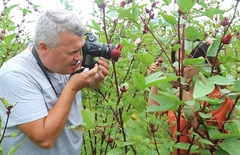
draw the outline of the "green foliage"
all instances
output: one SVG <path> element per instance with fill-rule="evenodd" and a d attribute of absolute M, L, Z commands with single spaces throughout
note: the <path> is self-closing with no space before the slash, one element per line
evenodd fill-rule
<path fill-rule="evenodd" d="M 180 149 L 201 154 L 237 154 L 239 142 L 239 105 L 238 101 L 240 88 L 239 75 L 239 63 L 240 35 L 239 12 L 236 5 L 223 10 L 218 6 L 218 2 L 214 0 L 209 1 L 201 0 L 179 0 L 175 2 L 170 0 L 158 1 L 150 0 L 143 3 L 137 0 L 125 1 L 124 7 L 120 5 L 121 1 L 104 1 L 107 5 L 104 10 L 97 6 L 104 2 L 100 0 L 94 2 L 93 18 L 87 23 L 88 31 L 94 32 L 98 37 L 99 42 L 123 45 L 121 56 L 116 63 L 110 59 L 110 72 L 102 88 L 98 90 L 85 89 L 82 93 L 83 115 L 84 123 L 68 127 L 72 130 L 84 130 L 84 140 L 81 154 L 105 154 L 109 155 L 116 154 L 171 154 L 175 149 Z M 211 65 L 206 65 L 204 58 L 184 58 L 183 66 L 192 65 L 201 72 L 193 78 L 194 86 L 193 99 L 186 101 L 178 89 L 172 88 L 172 82 L 176 81 L 183 86 L 188 86 L 182 76 L 177 74 L 173 68 L 179 66 L 171 61 L 171 52 L 179 50 L 185 51 L 188 56 L 192 49 L 200 42 L 205 42 L 208 38 L 213 41 L 207 52 L 208 57 L 218 57 L 221 76 L 212 74 L 214 70 Z M 18 25 L 11 20 L 10 14 L 12 9 L 16 9 L 19 5 L 14 5 L 3 11 L 5 15 L 0 22 L 1 27 L 9 32 L 1 34 L 4 40 L 0 42 L 0 56 L 1 64 L 21 51 L 30 39 L 18 31 L 25 22 Z M 197 130 L 189 129 L 189 136 L 193 138 L 193 143 L 183 143 L 171 136 L 169 129 L 168 118 L 164 115 L 160 117 L 154 114 L 170 110 L 179 111 L 183 109 L 185 115 L 195 113 L 201 121 Z M 212 116 L 208 111 L 217 109 L 224 100 L 223 98 L 211 98 L 206 96 L 215 89 L 215 85 L 227 86 L 223 91 L 224 95 L 229 96 L 235 101 L 235 113 L 230 113 L 228 118 L 224 125 L 224 130 L 218 128 L 216 124 L 208 126 L 208 121 Z M 146 106 L 151 85 L 159 88 L 159 94 L 149 96 L 162 105 Z M 159 57 L 163 58 L 160 69 L 151 75 L 147 75 L 148 68 L 153 61 L 158 61 Z M 233 38 L 229 45 L 223 44 L 220 39 L 227 33 L 233 33 Z M 220 22 L 226 15 L 231 21 L 231 28 L 221 26 Z M 60 0 L 67 10 L 75 10 L 71 1 Z M 203 107 L 199 102 L 208 102 L 212 107 Z M 23 14 L 32 13 L 28 8 L 22 8 Z M 202 136 L 200 131 L 205 131 L 209 137 Z M 120 91 L 124 85 L 127 91 Z M 233 15 L 232 11 L 236 11 L 237 16 Z M 139 38 L 140 42 L 134 42 Z M 179 131 L 175 137 L 179 137 Z M 145 9 L 150 10 L 148 14 Z M 150 127 L 151 123 L 155 127 Z"/>
<path fill-rule="evenodd" d="M 93 143 L 98 144 L 101 142 L 101 147 L 92 145 L 93 154 L 100 154 L 105 151 L 109 154 L 171 154 L 168 152 L 178 148 L 187 150 L 191 147 L 190 152 L 194 152 L 202 154 L 211 154 L 211 152 L 204 147 L 172 141 L 169 132 L 160 130 L 168 125 L 165 117 L 160 118 L 150 114 L 172 110 L 176 110 L 180 107 L 184 107 L 185 112 L 192 112 L 188 108 L 194 106 L 196 111 L 202 107 L 197 106 L 199 102 L 205 101 L 218 106 L 224 99 L 213 99 L 205 96 L 214 90 L 215 85 L 230 85 L 228 92 L 232 91 L 232 85 L 238 92 L 238 86 L 235 79 L 236 75 L 235 68 L 229 64 L 238 64 L 239 59 L 236 50 L 231 50 L 234 45 L 238 46 L 239 40 L 232 40 L 231 47 L 222 45 L 221 38 L 227 28 L 220 29 L 220 24 L 212 17 L 217 16 L 222 17 L 221 13 L 226 13 L 230 10 L 223 10 L 213 7 L 218 4 L 214 2 L 180 0 L 175 3 L 175 9 L 168 11 L 163 9 L 165 5 L 173 4 L 172 0 L 158 3 L 154 6 L 155 1 L 149 2 L 150 7 L 137 1 L 130 2 L 121 7 L 119 2 L 108 2 L 105 11 L 96 7 L 101 17 L 97 20 L 91 20 L 88 26 L 89 30 L 100 36 L 100 41 L 123 45 L 122 56 L 117 62 L 112 62 L 110 74 L 105 83 L 105 87 L 97 91 L 103 97 L 94 99 L 93 94 L 96 96 L 96 92 L 88 91 L 84 103 L 85 107 L 95 113 L 95 120 L 98 125 L 87 133 L 85 132 L 85 142 L 86 147 Z M 179 76 L 176 76 L 170 59 L 172 50 L 177 50 L 183 48 L 178 42 L 182 42 L 185 38 L 189 40 L 185 42 L 186 53 L 189 55 L 190 51 L 197 45 L 196 39 L 205 42 L 209 37 L 213 42 L 207 52 L 209 57 L 218 56 L 221 64 L 222 75 L 211 75 L 211 67 L 207 66 L 203 57 L 197 58 L 186 58 L 183 62 L 184 66 L 192 65 L 201 71 L 199 75 L 195 77 L 195 87 L 192 101 L 186 101 L 175 95 L 178 90 L 172 88 L 171 82 L 178 80 Z M 227 134 L 223 133 L 216 128 L 207 126 L 210 137 L 216 140 L 234 137 L 239 137 L 238 133 Z M 162 69 L 148 76 L 146 73 L 148 67 L 154 60 L 158 60 L 159 56 L 163 57 Z M 150 86 L 157 86 L 160 90 L 158 95 L 150 95 L 154 100 L 161 104 L 161 106 L 153 105 L 147 107 L 147 100 Z M 202 138 L 198 141 L 203 146 L 209 145 L 214 146 L 216 141 L 210 139 Z M 212 115 L 205 112 L 199 112 L 199 116 L 205 120 L 210 119 Z M 152 122 L 157 129 L 156 135 L 151 133 L 151 129 L 148 124 Z M 126 92 L 121 92 L 120 87 L 126 86 Z M 108 144 L 108 137 L 113 138 L 113 142 Z M 82 154 L 87 154 L 89 150 L 84 148 Z M 216 146 L 216 151 L 225 150 Z M 167 147 L 159 144 L 168 142 Z M 153 11 L 146 14 L 146 8 Z M 101 136 L 103 133 L 107 137 L 103 140 Z M 134 43 L 137 38 L 140 38 L 140 42 Z M 185 24 L 184 35 L 182 32 L 183 28 L 183 24 Z M 96 133 L 99 140 L 94 140 Z M 232 57 L 230 53 L 237 55 L 236 57 Z M 237 20 L 234 21 L 233 25 L 237 25 Z M 153 12 L 156 16 L 151 19 Z M 231 97 L 236 97 L 233 93 Z M 198 137 L 198 133 L 194 133 Z"/>
<path fill-rule="evenodd" d="M 21 144 L 20 142 L 17 146 L 13 146 L 8 153 L 8 155 L 13 155 L 20 146 L 25 142 L 28 137 L 27 135 L 26 137 L 22 142 L 21 140 Z"/>
<path fill-rule="evenodd" d="M 27 14 L 32 13 L 31 9 L 21 8 L 18 4 L 10 5 L 9 7 L 8 2 L 2 3 L 4 4 L 4 8 L 1 12 L 0 21 L 0 64 L 1 67 L 5 61 L 14 56 L 26 48 L 26 44 L 31 41 L 29 36 L 28 34 L 29 32 L 24 31 L 24 26 L 27 22 L 25 18 Z M 18 9 L 21 11 L 22 15 L 22 20 L 20 23 L 16 23 L 11 19 L 13 18 L 12 11 Z M 19 18 L 21 17 L 20 15 Z"/>

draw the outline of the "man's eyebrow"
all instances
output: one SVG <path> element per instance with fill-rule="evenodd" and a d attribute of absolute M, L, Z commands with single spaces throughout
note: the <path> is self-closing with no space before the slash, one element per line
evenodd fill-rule
<path fill-rule="evenodd" d="M 71 50 L 72 51 L 68 51 L 65 53 L 70 53 L 81 52 L 82 49 L 80 47 L 79 49 Z"/>

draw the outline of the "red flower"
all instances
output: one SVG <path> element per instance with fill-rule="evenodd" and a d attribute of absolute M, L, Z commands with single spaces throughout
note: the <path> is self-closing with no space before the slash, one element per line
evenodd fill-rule
<path fill-rule="evenodd" d="M 222 26 L 225 26 L 229 24 L 229 21 L 227 17 L 224 17 L 222 21 L 220 22 Z"/>
<path fill-rule="evenodd" d="M 154 13 L 150 15 L 150 18 L 153 19 L 154 17 Z"/>
<path fill-rule="evenodd" d="M 124 86 L 123 85 L 120 89 L 121 92 L 126 92 L 126 87 Z"/>
<path fill-rule="evenodd" d="M 145 7 L 145 12 L 148 13 L 150 13 L 150 10 L 146 8 Z"/>
<path fill-rule="evenodd" d="M 150 123 L 149 126 L 150 128 L 154 128 L 155 125 L 152 123 Z"/>
<path fill-rule="evenodd" d="M 121 50 L 123 46 L 120 44 L 119 43 L 115 49 L 111 51 L 111 58 L 115 61 L 119 60 L 118 59 L 121 55 Z"/>
<path fill-rule="evenodd" d="M 104 9 L 107 5 L 104 1 L 102 4 L 98 5 L 99 8 Z"/>
<path fill-rule="evenodd" d="M 120 5 L 122 7 L 124 7 L 126 4 L 125 0 L 124 2 L 123 0 Z"/>
<path fill-rule="evenodd" d="M 158 63 L 163 63 L 163 58 L 161 56 L 158 61 Z"/>
<path fill-rule="evenodd" d="M 154 127 L 149 130 L 153 133 L 155 133 L 157 131 L 156 128 L 154 128 Z"/>
<path fill-rule="evenodd" d="M 152 7 L 155 7 L 157 3 L 158 2 L 154 2 L 153 4 L 152 2 Z"/>
<path fill-rule="evenodd" d="M 224 36 L 221 41 L 222 41 L 223 44 L 230 44 L 232 38 L 232 34 L 227 34 L 229 35 Z"/>
<path fill-rule="evenodd" d="M 114 140 L 110 137 L 108 137 L 107 143 L 112 143 L 113 141 Z"/>
<path fill-rule="evenodd" d="M 107 135 L 103 134 L 101 135 L 102 139 L 105 139 L 107 137 L 105 136 Z"/>

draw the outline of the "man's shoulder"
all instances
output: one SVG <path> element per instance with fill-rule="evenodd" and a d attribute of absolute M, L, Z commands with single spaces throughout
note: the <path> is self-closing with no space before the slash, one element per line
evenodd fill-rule
<path fill-rule="evenodd" d="M 11 72 L 19 72 L 17 71 L 22 72 L 32 70 L 32 69 L 35 65 L 34 66 L 35 61 L 34 63 L 34 58 L 35 57 L 31 56 L 31 52 L 29 50 L 25 50 L 23 51 L 14 57 L 13 57 L 3 64 L 1 68 L 0 69 L 0 76 L 6 73 Z"/>

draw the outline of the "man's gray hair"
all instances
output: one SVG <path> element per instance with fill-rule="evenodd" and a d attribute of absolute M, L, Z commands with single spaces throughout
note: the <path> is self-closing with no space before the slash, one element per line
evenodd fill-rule
<path fill-rule="evenodd" d="M 61 32 L 69 32 L 79 36 L 83 36 L 86 32 L 86 28 L 85 24 L 82 23 L 78 17 L 78 16 L 66 10 L 61 9 L 58 9 L 54 10 L 49 10 L 44 13 L 40 17 L 37 22 L 35 30 L 34 39 L 34 43 L 37 49 L 40 41 L 42 41 L 47 44 L 50 48 L 54 48 L 59 42 Z"/>

